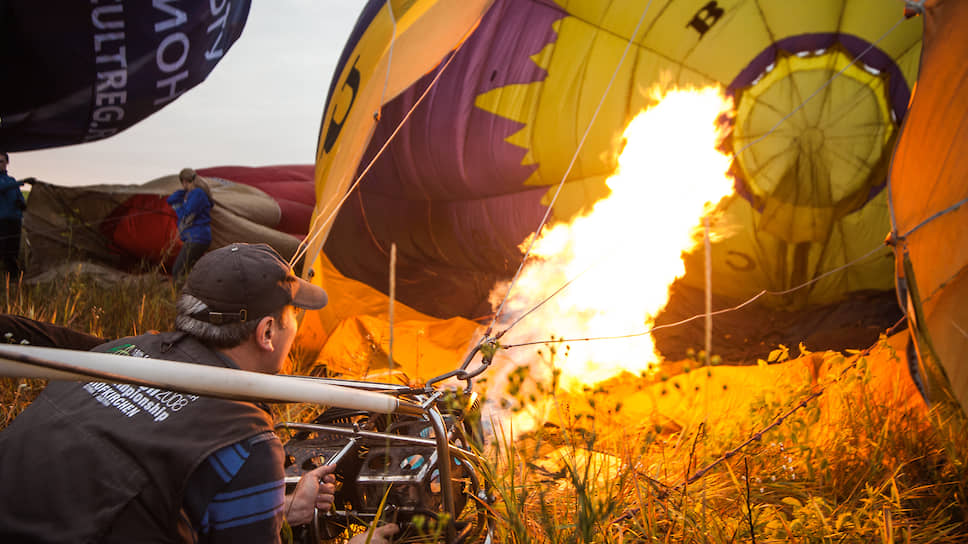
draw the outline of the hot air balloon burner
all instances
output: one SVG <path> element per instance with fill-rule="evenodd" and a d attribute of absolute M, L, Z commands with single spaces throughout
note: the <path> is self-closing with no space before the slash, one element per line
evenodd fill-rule
<path fill-rule="evenodd" d="M 295 541 L 307 543 L 337 537 L 347 529 L 359 529 L 379 520 L 397 522 L 409 535 L 441 533 L 450 542 L 468 542 L 477 540 L 490 531 L 490 521 L 484 507 L 492 501 L 479 478 L 481 460 L 473 451 L 480 443 L 479 403 L 475 393 L 464 391 L 442 391 L 429 387 L 419 390 L 380 384 L 340 380 L 321 379 L 327 383 L 371 389 L 377 387 L 424 407 L 421 415 L 379 414 L 336 408 L 327 409 L 309 423 L 280 423 L 276 429 L 287 429 L 294 434 L 285 444 L 287 492 L 293 490 L 302 474 L 323 464 L 336 465 L 337 487 L 333 512 L 317 512 L 313 524 L 294 529 Z"/>

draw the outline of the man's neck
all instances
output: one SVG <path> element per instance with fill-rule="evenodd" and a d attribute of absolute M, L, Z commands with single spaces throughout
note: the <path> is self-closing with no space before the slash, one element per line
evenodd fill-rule
<path fill-rule="evenodd" d="M 255 372 L 264 372 L 258 364 L 258 358 L 254 356 L 253 349 L 248 340 L 239 345 L 231 348 L 218 349 L 217 351 L 222 355 L 232 360 L 237 365 L 239 369 Z"/>

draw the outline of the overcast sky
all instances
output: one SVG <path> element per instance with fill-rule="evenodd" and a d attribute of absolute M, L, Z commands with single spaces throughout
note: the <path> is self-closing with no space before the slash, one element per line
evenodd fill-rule
<path fill-rule="evenodd" d="M 253 0 L 243 34 L 205 80 L 160 111 L 115 136 L 96 142 L 39 151 L 11 153 L 9 173 L 18 179 L 30 177 L 60 185 L 119 184 L 138 184 L 173 173 L 188 165 L 196 168 L 225 165 L 259 166 L 277 164 L 313 164 L 315 147 L 328 86 L 340 54 L 365 0 Z"/>

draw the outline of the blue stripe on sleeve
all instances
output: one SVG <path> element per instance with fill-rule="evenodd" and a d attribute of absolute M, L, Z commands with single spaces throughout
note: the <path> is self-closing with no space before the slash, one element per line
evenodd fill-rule
<path fill-rule="evenodd" d="M 249 455 L 249 452 L 236 444 L 225 447 L 219 450 L 209 457 L 209 461 L 212 465 L 219 477 L 225 482 L 230 481 L 239 471 Z"/>
<path fill-rule="evenodd" d="M 284 504 L 284 484 L 281 480 L 233 492 L 217 494 L 208 507 L 209 521 L 216 531 L 275 517 L 282 511 Z"/>

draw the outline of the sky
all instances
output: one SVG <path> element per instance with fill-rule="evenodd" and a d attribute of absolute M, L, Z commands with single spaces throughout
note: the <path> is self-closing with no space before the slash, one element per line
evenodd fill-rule
<path fill-rule="evenodd" d="M 198 168 L 227 165 L 259 166 L 279 164 L 313 164 L 315 148 L 329 84 L 341 51 L 365 2 L 361 0 L 252 0 L 249 15 L 241 36 L 205 80 L 166 107 L 115 136 L 95 142 L 36 151 L 10 153 L 9 173 L 18 179 L 30 177 L 58 185 L 139 184 L 177 172 L 184 167 Z"/>

